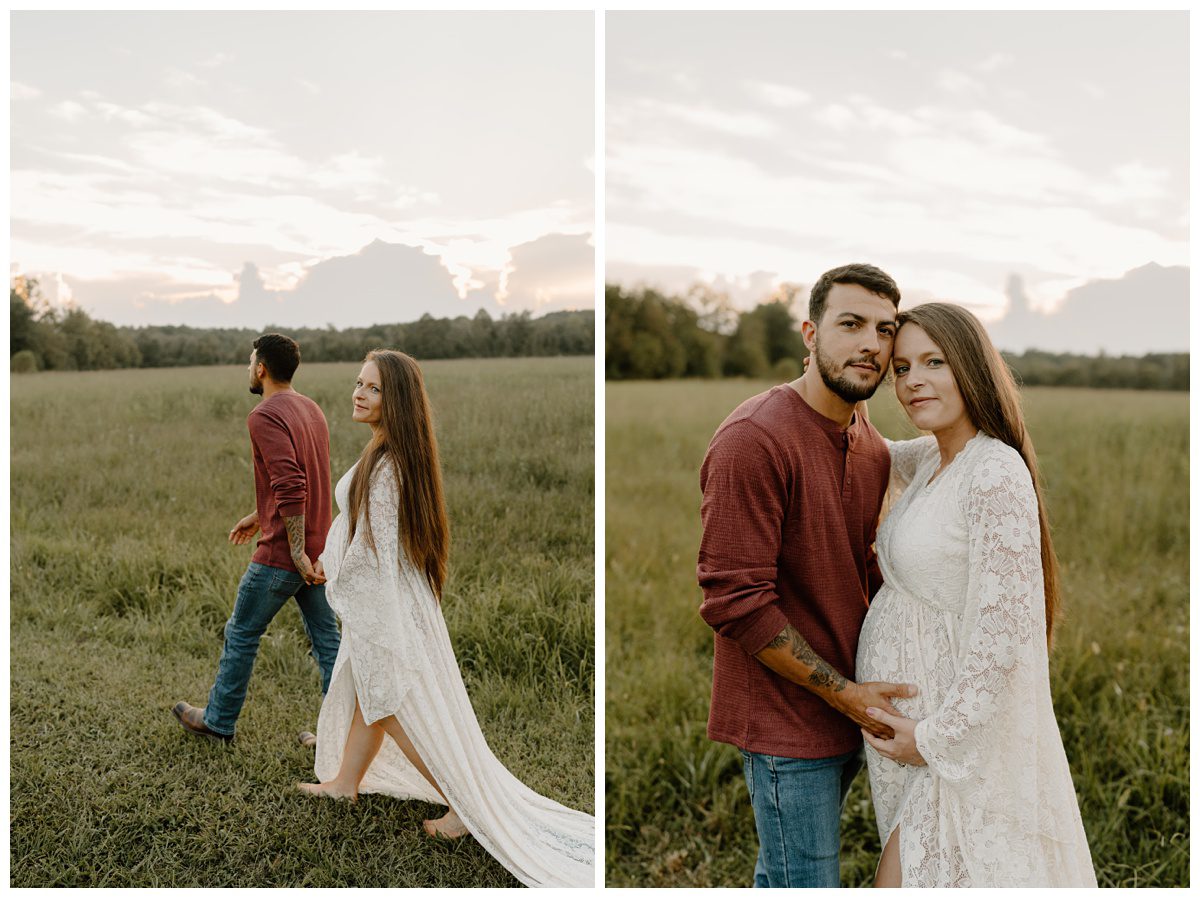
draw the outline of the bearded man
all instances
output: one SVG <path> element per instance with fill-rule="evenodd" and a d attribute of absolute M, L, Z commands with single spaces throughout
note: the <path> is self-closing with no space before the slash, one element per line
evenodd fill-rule
<path fill-rule="evenodd" d="M 714 668 L 708 737 L 740 748 L 760 845 L 755 871 L 755 887 L 835 887 L 839 885 L 840 813 L 850 785 L 863 763 L 861 727 L 890 739 L 892 733 L 865 713 L 872 706 L 897 714 L 889 698 L 914 694 L 911 686 L 853 680 L 858 636 L 870 599 L 882 582 L 872 546 L 890 471 L 889 452 L 881 436 L 855 408 L 877 390 L 890 362 L 900 293 L 893 279 L 874 265 L 852 264 L 825 272 L 813 287 L 802 337 L 814 361 L 800 378 L 746 400 L 717 428 L 700 471 L 702 532 L 697 576 L 704 595 L 699 614 L 714 630 Z"/>
<path fill-rule="evenodd" d="M 321 674 L 322 694 L 327 693 L 340 642 L 337 618 L 325 599 L 323 572 L 312 563 L 322 552 L 331 521 L 331 498 L 328 424 L 318 404 L 292 388 L 292 379 L 300 363 L 300 346 L 287 335 L 265 334 L 254 340 L 249 362 L 249 391 L 263 398 L 247 417 L 253 457 L 256 509 L 233 526 L 227 539 L 234 545 L 247 545 L 262 528 L 253 557 L 239 584 L 235 605 L 224 631 L 225 638 L 217 673 L 205 707 L 195 707 L 181 700 L 171 709 L 187 734 L 227 743 L 232 742 L 261 640 L 269 624 L 288 601 L 295 598 Z M 301 742 L 310 745 L 316 742 L 311 733 L 301 733 Z"/>

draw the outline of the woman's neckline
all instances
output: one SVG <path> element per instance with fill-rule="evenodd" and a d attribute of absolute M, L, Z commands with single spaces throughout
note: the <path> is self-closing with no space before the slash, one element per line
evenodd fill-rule
<path fill-rule="evenodd" d="M 923 489 L 927 490 L 931 488 L 934 483 L 943 479 L 948 470 L 966 453 L 968 449 L 979 437 L 984 435 L 983 430 L 977 430 L 975 434 L 967 440 L 962 447 L 949 462 L 940 471 L 936 468 L 924 485 Z"/>

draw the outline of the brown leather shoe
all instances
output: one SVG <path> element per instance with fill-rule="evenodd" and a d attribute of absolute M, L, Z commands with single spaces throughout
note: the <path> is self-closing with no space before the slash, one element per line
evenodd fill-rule
<path fill-rule="evenodd" d="M 209 729 L 204 721 L 204 709 L 192 706 L 186 702 L 181 701 L 172 708 L 172 713 L 186 732 L 192 735 L 222 742 L 227 744 L 233 741 L 234 736 L 221 734 Z"/>

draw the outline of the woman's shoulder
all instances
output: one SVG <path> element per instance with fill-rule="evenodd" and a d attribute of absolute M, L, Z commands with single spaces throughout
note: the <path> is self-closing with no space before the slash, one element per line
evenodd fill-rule
<path fill-rule="evenodd" d="M 381 487 L 396 490 L 398 482 L 398 476 L 395 463 L 390 456 L 384 455 L 375 461 L 370 473 L 370 478 L 369 482 L 372 492 Z"/>
<path fill-rule="evenodd" d="M 931 433 L 913 438 L 894 440 L 885 437 L 884 442 L 893 461 L 902 460 L 910 460 L 914 465 L 937 454 L 937 444 L 936 439 Z"/>
<path fill-rule="evenodd" d="M 969 484 L 972 490 L 987 492 L 1001 485 L 1008 485 L 1018 490 L 1032 489 L 1032 477 L 1021 453 L 1009 444 L 980 431 L 970 442 Z"/>

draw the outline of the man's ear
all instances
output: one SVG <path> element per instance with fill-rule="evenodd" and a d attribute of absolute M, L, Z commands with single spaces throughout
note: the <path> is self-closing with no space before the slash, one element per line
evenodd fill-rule
<path fill-rule="evenodd" d="M 801 323 L 801 330 L 804 343 L 811 354 L 815 350 L 815 337 L 816 325 L 810 320 L 806 320 Z"/>

